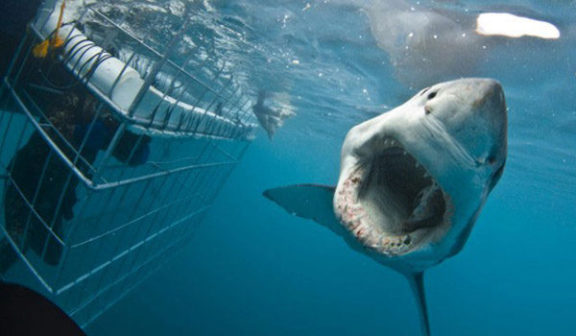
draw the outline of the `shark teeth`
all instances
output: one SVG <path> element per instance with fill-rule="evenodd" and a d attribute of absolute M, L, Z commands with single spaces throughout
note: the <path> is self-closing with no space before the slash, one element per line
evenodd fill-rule
<path fill-rule="evenodd" d="M 335 194 L 334 207 L 337 216 L 348 232 L 365 247 L 389 256 L 402 256 L 420 247 L 435 236 L 433 232 L 444 222 L 447 202 L 444 193 L 439 185 L 427 170 L 415 157 L 410 154 L 400 142 L 392 138 L 380 139 L 378 151 L 373 156 L 361 158 L 356 169 L 341 181 Z M 402 200 L 401 204 L 394 200 Z"/>
<path fill-rule="evenodd" d="M 396 140 L 389 138 L 388 138 L 384 140 L 384 146 L 387 147 L 391 147 L 398 146 L 399 144 Z"/>
<path fill-rule="evenodd" d="M 380 252 L 388 256 L 396 256 L 401 255 L 410 251 L 412 240 L 411 235 L 391 236 L 382 235 L 379 240 L 379 244 L 375 248 Z"/>
<path fill-rule="evenodd" d="M 358 203 L 357 194 L 358 187 L 362 182 L 362 177 L 364 173 L 361 169 L 350 175 L 343 184 L 336 194 L 335 199 L 335 208 L 340 220 L 344 226 L 360 243 L 367 248 L 372 249 L 389 256 L 395 256 L 402 255 L 409 252 L 412 246 L 413 239 L 408 234 L 395 236 L 383 232 L 379 226 L 374 224 L 371 218 L 367 215 L 366 210 L 360 201 Z"/>

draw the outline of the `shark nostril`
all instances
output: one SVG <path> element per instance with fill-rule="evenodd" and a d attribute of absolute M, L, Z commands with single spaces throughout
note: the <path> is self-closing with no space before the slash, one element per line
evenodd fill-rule
<path fill-rule="evenodd" d="M 432 112 L 432 110 L 430 106 L 429 105 L 425 105 L 425 114 L 428 115 Z"/>

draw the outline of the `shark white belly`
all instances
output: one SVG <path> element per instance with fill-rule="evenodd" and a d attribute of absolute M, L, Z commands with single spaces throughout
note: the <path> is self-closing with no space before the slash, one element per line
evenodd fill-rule
<path fill-rule="evenodd" d="M 507 114 L 503 90 L 499 83 L 491 79 L 469 78 L 437 84 L 422 91 L 400 106 L 354 127 L 349 131 L 342 146 L 340 176 L 336 187 L 312 185 L 296 185 L 267 190 L 264 194 L 292 214 L 315 220 L 342 237 L 350 247 L 405 275 L 416 295 L 420 309 L 424 335 L 431 335 L 424 293 L 423 276 L 425 270 L 456 254 L 462 249 L 489 194 L 502 174 L 507 154 Z"/>

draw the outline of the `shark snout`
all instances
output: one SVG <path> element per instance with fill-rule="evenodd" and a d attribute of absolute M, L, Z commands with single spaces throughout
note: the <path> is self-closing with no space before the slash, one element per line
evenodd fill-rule
<path fill-rule="evenodd" d="M 498 109 L 498 107 L 505 108 L 505 102 L 503 90 L 501 84 L 497 81 L 490 79 L 478 79 L 475 86 L 476 86 L 477 97 L 474 101 L 472 105 L 475 108 L 482 108 L 487 104 L 491 111 L 495 108 Z"/>
<path fill-rule="evenodd" d="M 500 83 L 494 80 L 487 79 L 483 81 L 479 92 L 481 95 L 475 103 L 474 109 L 477 111 L 487 126 L 486 133 L 493 136 L 493 141 L 498 144 L 497 147 L 506 148 L 505 142 L 507 130 L 507 109 L 503 89 Z"/>

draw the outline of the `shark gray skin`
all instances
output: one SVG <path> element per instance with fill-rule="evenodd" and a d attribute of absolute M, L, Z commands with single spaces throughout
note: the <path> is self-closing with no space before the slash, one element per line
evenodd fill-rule
<path fill-rule="evenodd" d="M 402 105 L 354 127 L 348 133 L 342 147 L 340 176 L 336 187 L 312 185 L 296 185 L 267 190 L 263 194 L 292 214 L 317 221 L 342 237 L 351 248 L 402 274 L 408 279 L 417 299 L 424 335 L 430 335 L 430 329 L 423 282 L 423 275 L 426 270 L 457 254 L 463 247 L 488 196 L 502 175 L 507 155 L 507 113 L 504 95 L 501 85 L 493 79 L 469 78 L 437 84 L 421 91 Z"/>

